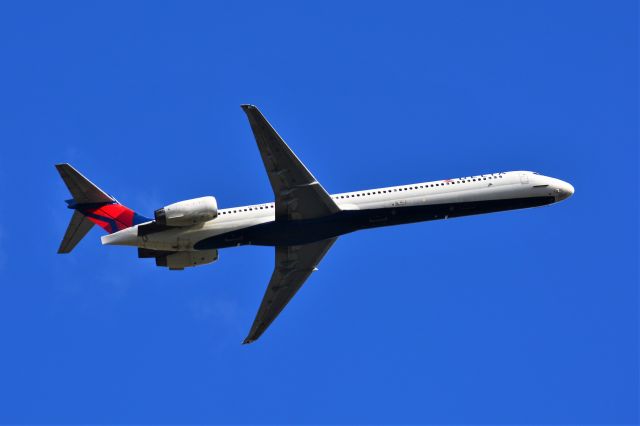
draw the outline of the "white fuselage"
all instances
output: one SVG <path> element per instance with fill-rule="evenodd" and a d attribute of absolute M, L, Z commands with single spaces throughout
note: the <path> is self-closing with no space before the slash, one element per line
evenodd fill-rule
<path fill-rule="evenodd" d="M 457 205 L 475 205 L 486 201 L 519 200 L 546 198 L 550 201 L 544 204 L 563 200 L 573 194 L 573 187 L 566 182 L 553 178 L 526 171 L 514 171 L 397 186 L 334 194 L 330 195 L 342 211 L 401 212 L 404 210 L 424 206 L 447 205 L 453 213 Z M 137 229 L 139 225 L 102 237 L 103 244 L 135 246 L 155 250 L 180 251 L 192 251 L 196 243 L 217 236 L 230 234 L 263 224 L 275 221 L 274 203 L 263 203 L 251 205 L 219 209 L 217 218 L 191 227 L 177 227 L 138 237 Z M 441 217 L 423 217 L 406 222 L 448 218 L 447 214 Z M 507 208 L 498 208 L 491 211 L 497 211 L 532 206 L 524 205 Z M 245 240 L 231 245 L 252 244 Z M 391 225 L 396 223 L 383 223 L 378 226 Z M 472 211 L 466 214 L 477 214 Z"/>
<path fill-rule="evenodd" d="M 274 259 L 273 271 L 254 321 L 244 343 L 251 343 L 260 337 L 312 274 L 339 236 L 359 230 L 548 205 L 569 198 L 575 190 L 569 183 L 533 172 L 519 171 L 489 174 L 334 194 L 329 194 L 275 130 L 255 105 L 243 104 L 242 108 L 248 119 L 274 195 L 274 202 L 219 209 L 217 200 L 211 195 L 177 202 L 155 209 L 152 220 L 123 205 L 99 188 L 67 163 L 57 164 L 56 168 L 73 197 L 66 205 L 74 212 L 57 253 L 69 253 L 96 223 L 110 234 L 102 237 L 102 244 L 135 246 L 139 258 L 154 259 L 156 266 L 177 271 L 218 261 L 219 249 L 243 245 L 273 246 Z"/>

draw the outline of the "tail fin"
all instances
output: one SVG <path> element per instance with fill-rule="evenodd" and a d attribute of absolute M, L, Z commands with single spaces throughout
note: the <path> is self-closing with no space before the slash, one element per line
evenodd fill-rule
<path fill-rule="evenodd" d="M 70 165 L 65 163 L 55 166 L 73 198 L 67 201 L 68 207 L 75 210 L 64 237 L 57 253 L 69 253 L 88 232 L 94 224 L 99 225 L 109 233 L 113 233 L 151 220 L 140 215 L 120 203 L 95 185 Z"/>

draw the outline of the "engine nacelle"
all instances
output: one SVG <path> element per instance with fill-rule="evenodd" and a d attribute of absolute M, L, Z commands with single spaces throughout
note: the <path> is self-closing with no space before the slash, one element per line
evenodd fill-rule
<path fill-rule="evenodd" d="M 160 224 L 170 226 L 189 226 L 211 220 L 217 217 L 217 204 L 216 199 L 212 196 L 207 196 L 178 202 L 157 210 L 154 213 L 155 221 Z"/>
<path fill-rule="evenodd" d="M 156 265 L 169 268 L 171 270 L 181 270 L 187 267 L 192 267 L 212 263 L 218 259 L 218 252 L 215 248 L 210 250 L 176 252 L 165 256 L 156 257 Z"/>

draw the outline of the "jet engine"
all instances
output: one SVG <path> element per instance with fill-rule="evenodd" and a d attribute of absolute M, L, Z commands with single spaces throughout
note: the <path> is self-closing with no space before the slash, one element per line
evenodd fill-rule
<path fill-rule="evenodd" d="M 217 217 L 217 204 L 216 200 L 212 195 L 183 201 L 172 204 L 159 209 L 154 212 L 155 221 L 159 224 L 169 226 L 189 226 L 211 220 Z"/>
<path fill-rule="evenodd" d="M 171 270 L 182 270 L 186 267 L 192 267 L 212 263 L 218 259 L 218 252 L 215 248 L 210 250 L 190 251 L 177 252 L 163 256 L 156 257 L 156 265 L 169 268 Z"/>

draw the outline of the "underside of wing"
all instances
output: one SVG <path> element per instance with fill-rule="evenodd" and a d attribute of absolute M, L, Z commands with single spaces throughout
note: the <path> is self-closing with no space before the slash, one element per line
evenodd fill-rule
<path fill-rule="evenodd" d="M 278 246 L 275 250 L 275 265 L 273 273 L 260 307 L 249 333 L 244 341 L 245 345 L 258 339 L 274 320 L 301 287 L 329 249 L 337 238 L 333 238 L 308 244 L 293 246 Z"/>
<path fill-rule="evenodd" d="M 292 220 L 311 219 L 325 216 L 340 210 L 331 197 L 282 139 L 256 107 L 252 105 L 241 105 L 247 115 L 271 184 L 275 198 L 276 220 Z"/>

